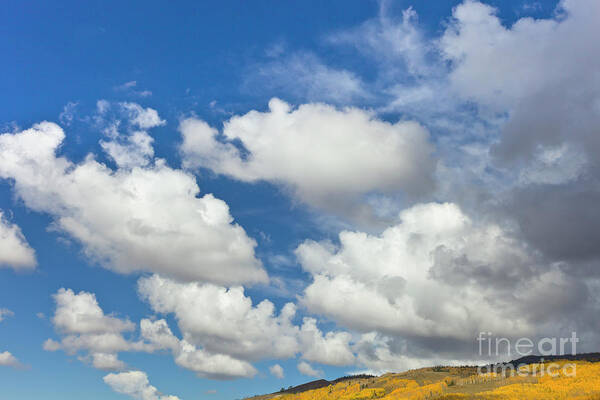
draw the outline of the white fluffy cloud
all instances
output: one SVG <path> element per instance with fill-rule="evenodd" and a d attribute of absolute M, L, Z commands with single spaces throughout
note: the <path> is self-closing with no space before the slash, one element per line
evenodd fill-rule
<path fill-rule="evenodd" d="M 250 377 L 256 374 L 256 370 L 248 361 L 239 360 L 227 354 L 210 352 L 198 347 L 184 339 L 175 337 L 165 321 L 144 319 L 140 321 L 140 339 L 134 339 L 136 325 L 127 319 L 118 318 L 112 315 L 106 315 L 99 305 L 94 294 L 86 292 L 75 293 L 69 289 L 60 289 L 54 296 L 56 310 L 51 320 L 57 332 L 61 337 L 59 342 L 49 338 L 44 344 L 44 349 L 48 351 L 62 350 L 71 355 L 77 355 L 79 360 L 90 364 L 95 368 L 103 370 L 122 370 L 127 366 L 117 357 L 120 352 L 154 352 L 158 350 L 167 350 L 171 352 L 177 364 L 195 372 L 202 377 L 217 379 L 229 379 L 243 377 Z"/>
<path fill-rule="evenodd" d="M 56 310 L 54 315 L 52 321 L 56 329 L 65 334 L 79 334 L 112 333 L 134 330 L 134 324 L 129 321 L 110 316 L 105 315 L 103 311 L 98 304 L 95 295 L 91 293 L 83 292 L 76 294 L 70 289 L 66 289 L 62 288 L 53 296 L 56 303 Z"/>
<path fill-rule="evenodd" d="M 98 303 L 94 294 L 86 292 L 75 293 L 70 289 L 61 289 L 53 296 L 56 303 L 56 310 L 52 320 L 55 329 L 61 336 L 60 343 L 49 338 L 44 344 L 44 349 L 48 351 L 55 351 L 60 349 L 71 355 L 84 353 L 79 358 L 83 361 L 89 362 L 96 368 L 106 370 L 117 370 L 125 368 L 125 364 L 117 358 L 117 353 L 124 351 L 149 351 L 153 349 L 140 342 L 134 342 L 125 338 L 123 334 L 134 330 L 135 326 L 132 322 L 109 315 L 105 315 Z"/>
<path fill-rule="evenodd" d="M 198 376 L 213 379 L 232 379 L 244 377 L 251 377 L 255 375 L 257 371 L 251 364 L 246 361 L 238 359 L 227 354 L 215 353 L 209 352 L 202 348 L 196 346 L 185 339 L 178 339 L 172 332 L 164 319 L 153 321 L 147 319 L 143 319 L 140 324 L 142 337 L 151 345 L 158 349 L 165 349 L 171 351 L 177 364 L 196 373 Z"/>
<path fill-rule="evenodd" d="M 295 306 L 289 302 L 276 316 L 273 303 L 266 300 L 253 307 L 251 298 L 245 296 L 242 287 L 228 289 L 209 284 L 179 283 L 156 276 L 139 279 L 139 291 L 156 312 L 175 315 L 182 338 L 175 336 L 164 319 L 141 319 L 140 324 L 139 339 L 134 338 L 136 325 L 127 319 L 105 314 L 99 305 L 94 294 L 87 292 L 76 293 L 69 289 L 61 289 L 53 296 L 56 303 L 56 310 L 51 320 L 60 338 L 59 342 L 50 338 L 43 344 L 46 351 L 62 350 L 99 369 L 106 370 L 122 370 L 127 366 L 117 357 L 120 352 L 153 352 L 165 349 L 171 353 L 176 364 L 192 371 L 201 377 L 213 379 L 231 379 L 254 376 L 257 372 L 250 362 L 268 358 L 291 358 L 300 353 L 304 359 L 330 365 L 350 365 L 356 361 L 351 350 L 351 335 L 344 332 L 330 332 L 323 334 L 317 327 L 315 319 L 305 318 L 301 327 L 294 325 L 291 320 L 295 314 Z"/>
<path fill-rule="evenodd" d="M 112 103 L 105 100 L 99 100 L 97 103 L 97 113 L 94 118 L 99 125 L 104 125 L 108 122 L 111 122 L 108 127 L 119 126 L 123 121 L 131 127 L 145 130 L 166 124 L 165 120 L 161 119 L 157 111 L 151 108 L 145 108 L 136 103 L 128 102 Z M 110 132 L 109 128 L 106 132 Z"/>
<path fill-rule="evenodd" d="M 536 92 L 540 93 L 557 83 L 570 80 L 575 86 L 585 82 L 592 84 L 597 83 L 599 55 L 591 50 L 595 43 L 594 39 L 600 31 L 595 18 L 600 10 L 600 5 L 594 0 L 566 0 L 560 2 L 556 18 L 544 19 L 522 18 L 509 27 L 504 26 L 497 16 L 495 8 L 477 1 L 465 1 L 453 10 L 454 20 L 441 39 L 440 48 L 454 64 L 450 79 L 459 92 L 479 101 L 494 105 L 513 106 L 515 101 Z M 585 79 L 570 79 L 576 77 Z"/>
<path fill-rule="evenodd" d="M 110 386 L 115 392 L 127 395 L 137 400 L 179 400 L 178 396 L 166 395 L 161 394 L 154 386 L 150 385 L 147 374 L 141 371 L 129 371 L 116 374 L 112 373 L 107 375 L 103 378 L 104 382 Z"/>
<path fill-rule="evenodd" d="M 304 361 L 302 361 L 297 364 L 297 368 L 299 372 L 305 375 L 313 377 L 317 377 L 321 376 L 324 372 L 315 369 L 308 363 Z"/>
<path fill-rule="evenodd" d="M 279 379 L 283 379 L 285 375 L 284 376 L 284 371 L 280 364 L 275 364 L 268 368 L 271 374 Z"/>
<path fill-rule="evenodd" d="M 183 142 L 180 148 L 183 154 L 185 165 L 189 167 L 205 167 L 243 181 L 252 182 L 263 180 L 282 184 L 289 188 L 297 198 L 312 205 L 333 210 L 363 194 L 372 192 L 395 193 L 401 191 L 411 194 L 421 194 L 431 188 L 434 163 L 431 157 L 432 149 L 428 142 L 428 131 L 416 122 L 403 121 L 393 124 L 376 119 L 372 113 L 354 108 L 337 109 L 326 104 L 304 104 L 295 109 L 279 99 L 271 99 L 268 112 L 252 111 L 244 115 L 234 117 L 225 123 L 223 131 L 224 141 L 217 140 L 218 132 L 202 121 L 194 118 L 183 120 L 180 126 Z M 231 143 L 238 139 L 249 153 L 245 156 Z"/>
<path fill-rule="evenodd" d="M 297 340 L 297 327 L 292 324 L 291 319 L 295 315 L 296 309 L 292 303 L 285 304 L 279 315 L 275 315 L 275 306 L 267 299 L 253 307 L 251 299 L 245 295 L 242 287 L 226 288 L 208 284 L 191 283 L 183 284 L 154 275 L 148 278 L 140 278 L 138 286 L 141 295 L 157 313 L 173 313 L 185 340 L 212 352 L 229 354 L 241 358 L 253 360 L 268 356 L 277 357 L 290 357 L 300 350 Z"/>
<path fill-rule="evenodd" d="M 97 103 L 97 113 L 95 117 L 96 124 L 101 128 L 108 140 L 101 140 L 100 143 L 102 148 L 117 165 L 122 168 L 132 168 L 138 166 L 146 166 L 151 162 L 154 155 L 154 150 L 152 146 L 153 140 L 146 130 L 160 126 L 165 125 L 166 121 L 160 119 L 157 111 L 150 108 L 144 108 L 135 103 L 112 103 L 102 100 Z M 124 124 L 127 132 L 121 133 Z M 113 116 L 110 111 L 117 109 Z"/>
<path fill-rule="evenodd" d="M 23 365 L 19 362 L 17 358 L 13 356 L 10 352 L 6 351 L 0 353 L 0 366 L 6 366 L 16 368 L 21 368 Z"/>
<path fill-rule="evenodd" d="M 302 357 L 308 361 L 340 366 L 345 365 L 351 365 L 355 363 L 355 358 L 350 348 L 350 343 L 352 340 L 352 335 L 347 332 L 336 332 L 332 331 L 328 332 L 324 335 L 317 326 L 317 320 L 313 318 L 304 318 L 300 333 L 300 341 L 304 350 Z"/>
<path fill-rule="evenodd" d="M 127 113 L 132 124 L 137 125 L 141 129 L 147 129 L 159 126 L 165 125 L 166 122 L 160 118 L 157 111 L 151 108 L 142 108 L 138 103 L 122 102 L 124 103 L 119 103 L 120 107 Z"/>
<path fill-rule="evenodd" d="M 228 356 L 221 361 L 231 363 L 232 368 L 223 368 L 222 375 L 238 376 L 254 375 L 256 370 L 244 361 L 255 361 L 267 358 L 291 358 L 299 354 L 306 360 L 331 365 L 351 365 L 355 363 L 355 358 L 350 348 L 352 337 L 349 333 L 332 331 L 325 334 L 317 328 L 317 320 L 305 317 L 301 326 L 295 325 L 292 320 L 297 312 L 294 303 L 286 303 L 277 315 L 274 305 L 267 299 L 254 306 L 250 297 L 246 297 L 242 287 L 225 288 L 209 284 L 189 283 L 183 284 L 155 275 L 147 278 L 141 278 L 138 283 L 140 295 L 147 301 L 155 312 L 174 315 L 182 335 L 182 340 L 175 338 L 163 319 L 153 323 L 147 322 L 142 323 L 142 334 L 144 338 L 160 347 L 172 350 L 177 363 L 183 366 L 191 364 L 187 360 L 192 357 L 206 358 L 209 354 Z M 213 371 L 199 370 L 200 375 L 218 375 Z"/>
<path fill-rule="evenodd" d="M 33 210 L 49 213 L 54 219 L 53 227 L 70 235 L 82 243 L 86 255 L 103 266 L 120 273 L 151 271 L 184 280 L 206 280 L 221 283 L 264 282 L 268 277 L 254 254 L 255 241 L 247 236 L 243 228 L 233 223 L 227 204 L 208 193 L 198 199 L 199 189 L 193 176 L 182 171 L 168 167 L 163 160 L 156 160 L 151 166 L 112 170 L 89 156 L 78 165 L 56 154 L 64 138 L 63 129 L 52 123 L 44 122 L 22 132 L 0 135 L 0 177 L 13 180 L 16 194 Z M 139 124 L 147 127 L 146 116 Z"/>
<path fill-rule="evenodd" d="M 35 251 L 29 245 L 17 224 L 12 224 L 5 218 L 4 214 L 0 209 L 0 268 L 5 267 L 12 268 L 15 270 L 29 270 L 35 268 L 36 262 Z M 2 146 L 0 143 L 0 153 L 2 150 Z"/>
<path fill-rule="evenodd" d="M 541 266 L 536 254 L 500 226 L 489 223 L 475 223 L 454 204 L 429 203 L 416 205 L 400 213 L 401 223 L 387 229 L 378 236 L 346 231 L 341 233 L 339 247 L 327 242 L 306 241 L 295 251 L 303 268 L 313 276 L 313 282 L 306 288 L 302 301 L 313 312 L 330 317 L 345 326 L 363 332 L 375 331 L 396 337 L 431 338 L 444 338 L 448 340 L 471 341 L 478 331 L 484 330 L 506 335 L 531 334 L 542 319 L 552 316 L 551 307 L 528 309 L 527 304 L 544 303 L 544 291 L 555 292 L 559 287 L 575 296 L 578 290 L 573 282 L 552 265 Z"/>
<path fill-rule="evenodd" d="M 137 131 L 121 140 L 101 141 L 100 143 L 105 152 L 110 156 L 119 167 L 128 168 L 139 166 L 146 166 L 150 161 L 154 154 L 152 145 L 153 139 L 145 131 Z"/>

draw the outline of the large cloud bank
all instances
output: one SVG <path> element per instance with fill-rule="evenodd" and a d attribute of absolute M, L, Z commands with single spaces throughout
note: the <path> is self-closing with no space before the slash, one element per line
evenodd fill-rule
<path fill-rule="evenodd" d="M 198 198 L 199 188 L 193 175 L 169 167 L 163 160 L 158 159 L 151 165 L 129 165 L 113 170 L 98 161 L 91 155 L 78 165 L 56 154 L 65 136 L 60 126 L 45 121 L 25 131 L 0 135 L 0 177 L 12 180 L 16 193 L 30 209 L 50 214 L 54 219 L 54 227 L 78 240 L 83 246 L 85 254 L 106 268 L 122 273 L 141 271 L 156 272 L 183 280 L 206 280 L 221 283 L 250 283 L 267 281 L 267 276 L 254 254 L 255 241 L 247 236 L 243 228 L 233 222 L 227 204 L 210 194 Z M 17 260 L 26 265 L 31 264 L 31 251 Z"/>

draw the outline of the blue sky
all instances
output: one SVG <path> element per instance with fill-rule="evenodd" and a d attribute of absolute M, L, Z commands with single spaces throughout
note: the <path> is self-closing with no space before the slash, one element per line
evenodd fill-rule
<path fill-rule="evenodd" d="M 0 213 L 0 399 L 49 399 L 232 399 L 272 391 L 319 377 L 333 378 L 360 370 L 376 373 L 442 363 L 478 362 L 473 350 L 477 331 L 490 331 L 507 337 L 560 335 L 577 329 L 584 350 L 597 350 L 596 302 L 598 286 L 598 200 L 597 123 L 600 119 L 600 57 L 596 43 L 598 5 L 593 1 L 460 2 L 352 1 L 178 3 L 150 2 L 12 2 L 4 5 L 0 26 Z"/>

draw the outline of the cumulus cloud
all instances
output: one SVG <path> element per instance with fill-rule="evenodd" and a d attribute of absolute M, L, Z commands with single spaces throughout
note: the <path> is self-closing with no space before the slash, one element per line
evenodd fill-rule
<path fill-rule="evenodd" d="M 206 280 L 221 283 L 264 282 L 268 277 L 254 254 L 255 241 L 247 236 L 242 227 L 233 223 L 227 204 L 210 194 L 198 197 L 199 189 L 193 175 L 167 166 L 164 160 L 157 159 L 151 165 L 140 167 L 111 169 L 95 160 L 91 155 L 80 163 L 76 164 L 56 154 L 65 136 L 61 127 L 49 122 L 42 122 L 25 131 L 0 135 L 0 177 L 12 180 L 16 195 L 31 209 L 50 214 L 54 219 L 53 228 L 66 233 L 80 241 L 87 256 L 104 267 L 120 273 L 151 271 L 184 280 Z M 152 116 L 143 118 L 136 114 L 141 122 L 134 122 L 144 128 L 156 123 Z M 139 112 L 134 106 L 132 113 Z"/>
<path fill-rule="evenodd" d="M 154 155 L 154 151 L 152 146 L 153 138 L 143 131 L 137 131 L 120 140 L 102 141 L 100 143 L 103 149 L 114 161 L 120 167 L 129 168 L 137 166 L 146 166 Z"/>
<path fill-rule="evenodd" d="M 454 63 L 450 78 L 458 91 L 478 101 L 505 106 L 513 105 L 516 100 L 537 92 L 562 81 L 569 80 L 574 84 L 580 84 L 589 79 L 594 82 L 598 75 L 596 65 L 600 58 L 595 54 L 587 54 L 585 63 L 579 62 L 583 53 L 587 53 L 598 29 L 593 16 L 598 7 L 597 2 L 565 0 L 559 4 L 555 17 L 546 19 L 520 18 L 511 27 L 504 26 L 496 14 L 497 10 L 491 6 L 475 1 L 466 1 L 453 10 L 453 20 L 441 39 L 440 47 L 447 58 Z M 582 73 L 587 78 L 580 80 L 569 79 Z M 492 75 L 498 79 L 488 80 Z"/>
<path fill-rule="evenodd" d="M 334 212 L 353 199 L 372 192 L 391 193 L 403 192 L 412 195 L 420 195 L 432 189 L 432 175 L 435 165 L 431 155 L 432 149 L 429 143 L 427 130 L 416 122 L 401 121 L 394 124 L 376 119 L 372 113 L 356 108 L 337 109 L 325 104 L 305 104 L 295 108 L 278 99 L 271 99 L 268 112 L 252 111 L 244 115 L 234 117 L 225 122 L 221 141 L 217 131 L 204 122 L 195 118 L 185 119 L 179 127 L 184 140 L 180 147 L 186 167 L 204 167 L 239 180 L 248 182 L 265 181 L 284 184 L 296 198 L 311 205 L 324 208 Z M 238 139 L 249 154 L 244 154 L 233 144 Z"/>
<path fill-rule="evenodd" d="M 148 165 L 154 156 L 153 139 L 146 130 L 167 124 L 159 116 L 157 111 L 151 108 L 145 108 L 136 103 L 111 103 L 105 100 L 100 100 L 97 104 L 97 112 L 94 118 L 96 124 L 102 131 L 108 140 L 101 140 L 100 145 L 108 156 L 121 168 L 129 168 Z M 120 132 L 124 127 L 126 132 Z"/>
<path fill-rule="evenodd" d="M 115 392 L 127 395 L 138 400 L 179 400 L 178 396 L 164 395 L 159 392 L 156 387 L 152 386 L 149 382 L 147 374 L 141 371 L 129 371 L 116 374 L 112 373 L 107 375 L 103 378 L 104 382 L 110 386 Z"/>
<path fill-rule="evenodd" d="M 64 350 L 68 355 L 77 355 L 78 359 L 102 370 L 122 370 L 126 368 L 126 364 L 118 358 L 118 354 L 124 352 L 154 352 L 160 350 L 166 350 L 171 352 L 177 364 L 195 372 L 200 376 L 215 379 L 227 379 L 253 376 L 257 371 L 249 363 L 224 354 L 209 352 L 173 335 L 165 320 L 157 320 L 141 319 L 139 337 L 135 338 L 136 325 L 127 319 L 119 318 L 113 315 L 106 315 L 99 305 L 94 294 L 87 292 L 76 293 L 69 289 L 61 289 L 53 296 L 56 303 L 56 310 L 51 320 L 55 329 L 60 336 L 60 341 L 49 339 L 42 345 L 46 351 Z"/>
<path fill-rule="evenodd" d="M 20 363 L 16 357 L 13 356 L 10 352 L 6 351 L 0 353 L 0 366 L 6 366 L 16 368 L 22 368 L 23 364 Z"/>
<path fill-rule="evenodd" d="M 249 378 L 254 376 L 257 372 L 255 368 L 249 363 L 243 360 L 240 360 L 226 354 L 215 354 L 209 353 L 183 340 L 180 349 L 175 354 L 175 362 L 181 366 L 192 371 L 196 372 L 198 376 L 213 379 L 223 380 L 241 378 Z"/>
<path fill-rule="evenodd" d="M 416 205 L 400 213 L 400 223 L 385 230 L 377 236 L 359 232 L 342 231 L 338 243 L 306 241 L 295 250 L 303 269 L 312 275 L 313 281 L 305 290 L 301 301 L 312 312 L 329 317 L 349 329 L 367 333 L 378 332 L 388 337 L 409 339 L 413 352 L 418 347 L 434 349 L 440 353 L 454 347 L 471 348 L 472 339 L 482 330 L 509 337 L 534 334 L 546 324 L 559 320 L 569 310 L 574 311 L 590 295 L 587 287 L 561 271 L 558 264 L 549 264 L 505 227 L 489 222 L 475 222 L 453 203 L 429 203 Z M 544 294 L 559 291 L 568 295 L 555 301 L 549 301 Z M 401 354 L 407 347 L 396 346 Z M 358 360 L 364 362 L 364 356 Z"/>
<path fill-rule="evenodd" d="M 324 335 L 317 326 L 317 320 L 313 318 L 304 318 L 300 333 L 300 339 L 302 346 L 305 350 L 301 356 L 306 360 L 331 365 L 335 365 L 339 366 L 346 365 L 351 365 L 355 363 L 355 358 L 350 348 L 350 343 L 352 340 L 352 335 L 347 332 L 336 332 L 332 331 L 328 332 Z"/>
<path fill-rule="evenodd" d="M 185 339 L 179 339 L 172 332 L 164 319 L 153 321 L 147 319 L 143 319 L 140 324 L 142 337 L 151 345 L 158 349 L 170 350 L 177 365 L 195 372 L 200 377 L 223 380 L 254 376 L 257 371 L 251 364 L 246 361 L 238 359 L 227 354 L 209 352 L 204 349 L 197 346 Z"/>
<path fill-rule="evenodd" d="M 129 102 L 112 102 L 105 100 L 98 100 L 96 104 L 96 112 L 93 119 L 97 127 L 102 128 L 104 133 L 109 137 L 115 134 L 115 128 L 119 128 L 122 125 L 126 125 L 129 129 L 138 130 L 146 130 L 157 127 L 166 125 L 166 121 L 160 118 L 157 110 L 149 107 L 144 107 L 137 103 Z"/>
<path fill-rule="evenodd" d="M 268 368 L 271 374 L 279 379 L 283 379 L 284 377 L 284 371 L 282 367 L 278 364 L 275 364 Z"/>
<path fill-rule="evenodd" d="M 141 278 L 138 283 L 139 292 L 155 311 L 164 314 L 173 313 L 186 340 L 213 352 L 230 354 L 241 358 L 255 360 L 266 356 L 281 357 L 290 357 L 299 350 L 296 338 L 297 329 L 290 320 L 295 316 L 296 309 L 293 303 L 286 304 L 277 316 L 275 312 L 275 306 L 267 299 L 253 307 L 251 298 L 245 296 L 243 287 L 228 288 L 207 284 L 191 283 L 183 284 L 155 275 L 147 278 Z"/>
<path fill-rule="evenodd" d="M 48 351 L 62 350 L 71 355 L 80 354 L 79 359 L 85 362 L 89 362 L 93 367 L 104 370 L 119 370 L 124 368 L 125 364 L 118 358 L 117 353 L 125 351 L 150 351 L 154 349 L 139 341 L 135 342 L 126 338 L 123 334 L 134 330 L 136 325 L 126 319 L 121 319 L 111 315 L 106 315 L 100 307 L 94 294 L 84 291 L 76 293 L 71 290 L 62 288 L 53 297 L 56 304 L 56 310 L 51 320 L 55 329 L 61 336 L 60 343 L 50 338 L 45 342 L 43 348 Z"/>
<path fill-rule="evenodd" d="M 141 129 L 148 129 L 159 126 L 165 125 L 167 122 L 161 119 L 157 111 L 151 108 L 145 108 L 136 103 L 126 102 L 118 103 L 122 110 L 126 113 L 131 124 L 136 125 Z"/>
<path fill-rule="evenodd" d="M 315 319 L 305 318 L 301 326 L 294 325 L 291 321 L 295 314 L 295 307 L 291 302 L 284 306 L 278 316 L 274 312 L 274 305 L 266 299 L 254 307 L 250 298 L 245 296 L 241 287 L 228 289 L 208 284 L 189 283 L 183 284 L 156 276 L 139 280 L 140 294 L 149 302 L 154 311 L 165 314 L 174 314 L 183 337 L 175 337 L 165 319 L 141 319 L 139 326 L 139 338 L 135 337 L 136 325 L 127 319 L 104 313 L 94 294 L 87 292 L 76 293 L 69 289 L 61 289 L 53 296 L 56 303 L 56 309 L 51 321 L 61 340 L 48 339 L 43 346 L 46 351 L 62 350 L 97 369 L 108 370 L 123 370 L 127 365 L 117 357 L 122 352 L 153 352 L 165 350 L 171 353 L 176 364 L 194 372 L 200 377 L 221 380 L 254 376 L 258 372 L 251 362 L 267 358 L 291 358 L 300 353 L 304 359 L 330 365 L 348 365 L 354 363 L 354 355 L 350 349 L 351 335 L 344 332 L 329 332 L 325 335 L 317 328 Z"/>
<path fill-rule="evenodd" d="M 108 332 L 111 333 L 133 330 L 134 326 L 130 321 L 123 320 L 110 316 L 106 316 L 98 304 L 95 295 L 91 293 L 83 292 L 76 294 L 70 289 L 66 289 L 62 288 L 53 296 L 56 303 L 56 310 L 52 320 L 55 327 L 61 332 L 68 334 L 77 334 L 100 333 Z"/>
<path fill-rule="evenodd" d="M 317 377 L 322 376 L 323 372 L 315 369 L 308 363 L 304 361 L 302 361 L 298 363 L 297 367 L 298 371 L 304 375 L 313 377 Z"/>
<path fill-rule="evenodd" d="M 247 297 L 241 287 L 226 288 L 208 284 L 191 283 L 183 284 L 156 276 L 141 278 L 138 283 L 140 295 L 147 301 L 155 312 L 174 315 L 182 336 L 181 340 L 175 338 L 165 323 L 158 321 L 154 323 L 144 322 L 142 331 L 143 336 L 152 343 L 159 344 L 173 351 L 176 362 L 181 365 L 193 354 L 221 354 L 230 356 L 230 362 L 236 364 L 236 371 L 240 370 L 240 366 L 245 365 L 241 372 L 253 375 L 256 371 L 247 364 L 241 364 L 241 361 L 256 361 L 267 358 L 290 358 L 300 354 L 305 360 L 331 365 L 351 365 L 356 361 L 350 347 L 352 337 L 349 333 L 332 331 L 325 334 L 317 327 L 317 320 L 305 317 L 301 326 L 295 325 L 292 320 L 297 312 L 294 303 L 288 303 L 281 308 L 279 315 L 275 311 L 275 306 L 267 299 L 253 306 L 251 298 Z M 205 353 L 197 353 L 198 349 L 202 349 Z M 162 332 L 161 336 L 152 332 Z"/>
<path fill-rule="evenodd" d="M 15 224 L 11 224 L 6 218 L 1 209 L 0 212 L 0 267 L 11 268 L 15 270 L 29 270 L 34 269 L 37 264 L 34 250 L 30 246 L 22 233 L 21 229 Z M 2 146 L 0 142 L 0 153 L 2 150 Z M 0 320 L 2 319 L 0 313 Z"/>

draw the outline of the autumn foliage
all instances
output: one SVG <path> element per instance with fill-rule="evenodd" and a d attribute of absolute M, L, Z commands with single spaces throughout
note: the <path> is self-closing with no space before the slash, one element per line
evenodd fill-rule
<path fill-rule="evenodd" d="M 366 400 L 371 399 L 394 400 L 406 399 L 423 400 L 435 399 L 446 400 L 497 400 L 501 399 L 516 400 L 559 400 L 566 399 L 589 400 L 600 400 L 600 363 L 593 363 L 582 361 L 559 361 L 552 376 L 540 373 L 544 368 L 545 364 L 538 364 L 524 370 L 508 371 L 501 373 L 479 374 L 475 368 L 467 367 L 428 368 L 399 374 L 387 374 L 379 377 L 350 379 L 322 388 L 294 394 L 278 394 L 259 396 L 261 400 L 273 399 L 282 400 Z M 570 366 L 568 370 L 562 367 Z"/>

